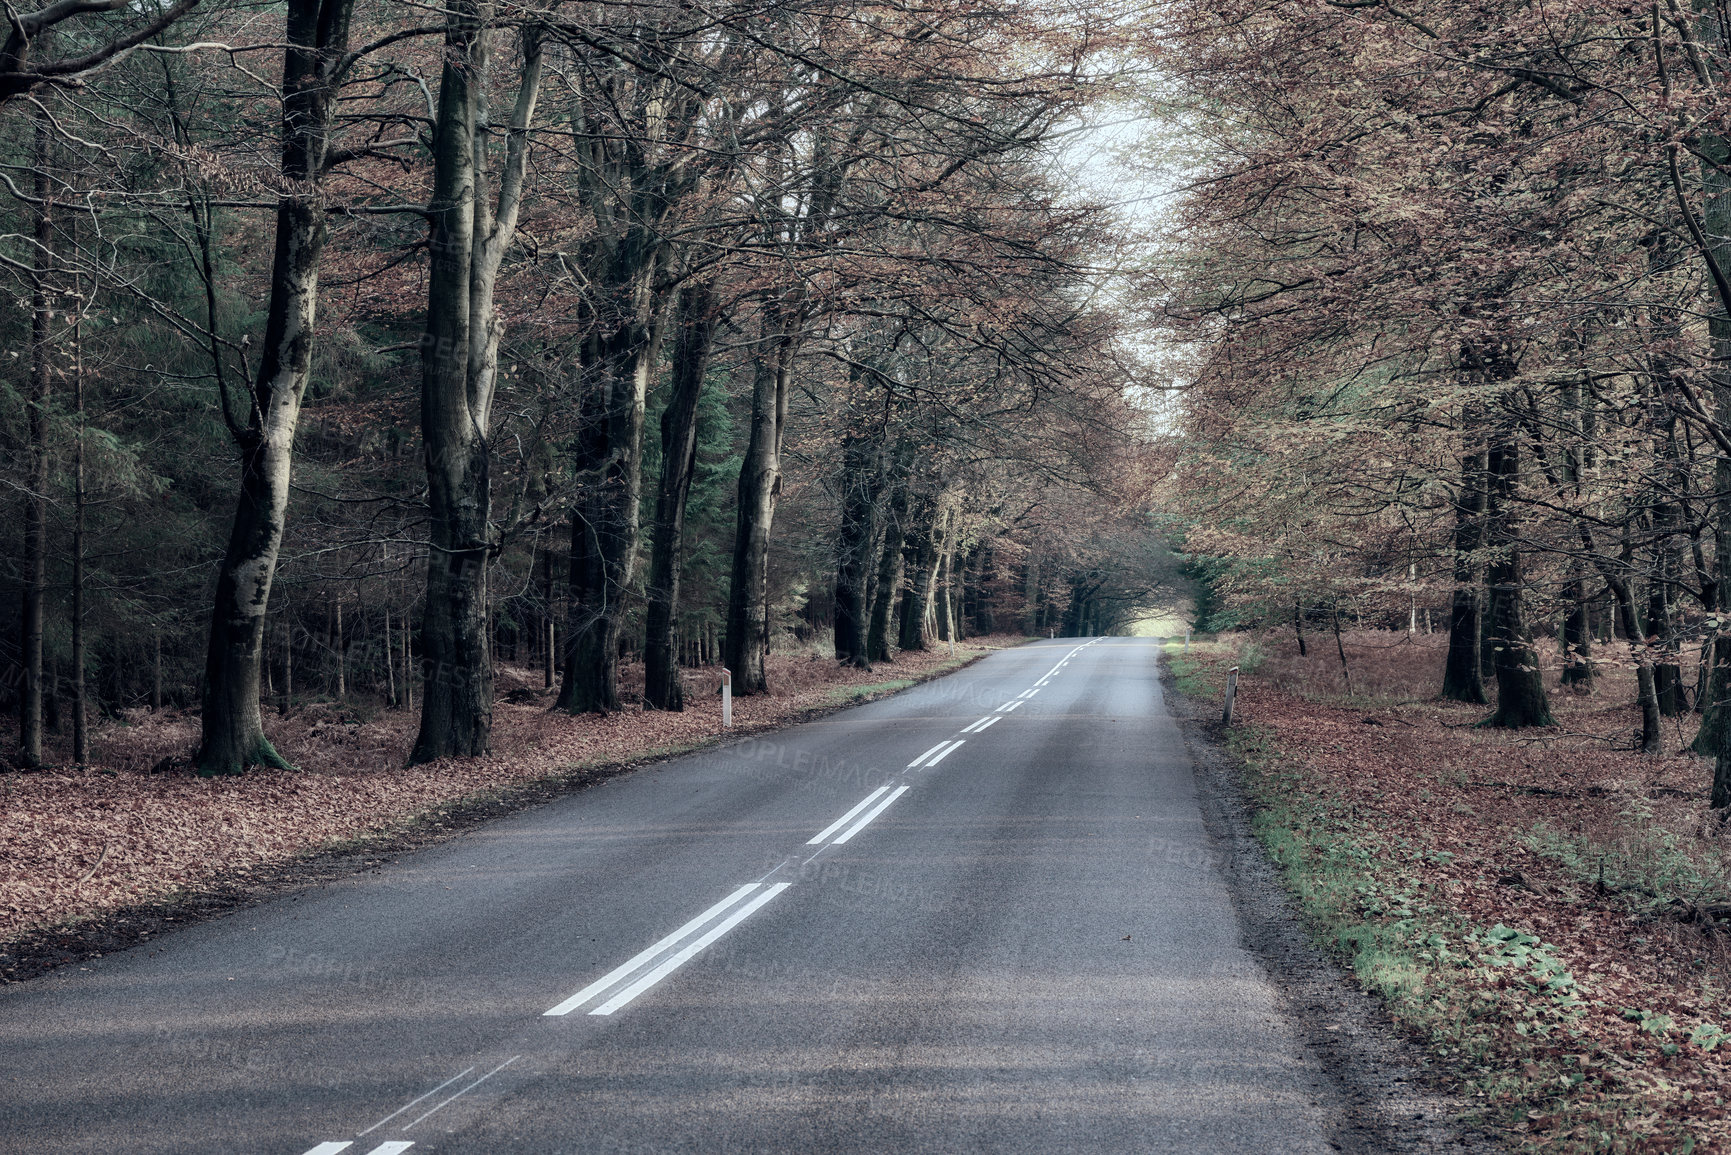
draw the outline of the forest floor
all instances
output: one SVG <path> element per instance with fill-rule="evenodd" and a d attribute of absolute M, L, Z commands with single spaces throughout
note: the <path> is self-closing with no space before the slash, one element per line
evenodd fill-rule
<path fill-rule="evenodd" d="M 205 779 L 188 772 L 188 758 L 199 739 L 197 711 L 130 711 L 92 726 L 91 764 L 0 774 L 0 982 L 19 981 L 297 886 L 376 865 L 373 859 L 449 835 L 459 828 L 590 784 L 632 766 L 802 720 L 937 676 L 1024 639 L 1003 636 L 971 639 L 948 651 L 906 652 L 870 671 L 849 669 L 818 653 L 770 655 L 768 696 L 734 698 L 734 728 L 721 730 L 718 668 L 686 670 L 687 708 L 679 714 L 631 708 L 608 716 L 555 713 L 538 671 L 505 664 L 498 667 L 492 756 L 404 767 L 419 715 L 362 701 L 304 703 L 286 715 L 266 714 L 266 732 L 297 770 Z M 641 690 L 641 666 L 621 671 L 625 696 Z M 0 740 L 15 749 L 15 727 Z"/>
<path fill-rule="evenodd" d="M 1282 872 L 1314 935 L 1341 956 L 1399 1024 L 1425 1044 L 1453 1093 L 1473 1106 L 1473 1116 L 1531 1150 L 1731 1153 L 1731 834 L 1706 805 L 1713 763 L 1687 753 L 1699 716 L 1668 719 L 1664 755 L 1643 757 L 1632 748 L 1639 731 L 1632 672 L 1607 664 L 1591 696 L 1558 690 L 1558 669 L 1546 670 L 1557 728 L 1522 731 L 1478 729 L 1489 709 L 1439 701 L 1445 638 L 1359 631 L 1344 639 L 1353 694 L 1348 696 L 1332 637 L 1299 658 L 1293 638 L 1237 636 L 1165 650 L 1180 693 L 1218 704 L 1229 665 L 1242 667 L 1237 716 L 1230 732 L 1213 720 L 1214 735 L 1242 761 L 1257 835 Z"/>

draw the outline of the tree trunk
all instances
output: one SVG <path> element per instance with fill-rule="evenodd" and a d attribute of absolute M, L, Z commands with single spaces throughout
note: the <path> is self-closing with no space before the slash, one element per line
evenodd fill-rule
<path fill-rule="evenodd" d="M 23 676 L 21 688 L 19 762 L 27 768 L 43 764 L 43 648 L 47 569 L 47 528 L 49 465 L 50 328 L 52 320 L 48 281 L 53 263 L 53 215 L 51 203 L 48 125 L 40 119 L 35 128 L 34 160 L 37 207 L 32 262 L 32 285 L 30 351 L 30 398 L 28 424 L 30 451 L 29 491 L 25 496 L 25 509 L 21 629 Z"/>
<path fill-rule="evenodd" d="M 989 636 L 996 632 L 996 618 L 993 605 L 994 591 L 997 580 L 997 556 L 989 544 L 980 550 L 974 587 L 973 633 L 982 636 Z"/>
<path fill-rule="evenodd" d="M 781 486 L 781 454 L 795 337 L 779 330 L 776 309 L 765 309 L 764 334 L 767 349 L 757 362 L 753 383 L 750 436 L 740 471 L 735 540 L 730 577 L 728 609 L 722 661 L 732 674 L 733 691 L 737 696 L 768 692 L 765 664 L 769 641 L 768 602 L 768 558 L 770 531 Z"/>
<path fill-rule="evenodd" d="M 849 435 L 843 440 L 841 474 L 842 493 L 835 587 L 834 649 L 837 661 L 856 668 L 869 669 L 867 650 L 870 604 L 867 588 L 875 537 L 878 467 L 875 441 L 868 437 Z"/>
<path fill-rule="evenodd" d="M 1565 665 L 1560 684 L 1588 692 L 1593 689 L 1594 675 L 1591 656 L 1592 646 L 1584 581 L 1576 573 L 1565 587 L 1563 597 L 1568 606 L 1563 627 Z"/>
<path fill-rule="evenodd" d="M 410 611 L 405 610 L 401 623 L 401 649 L 402 699 L 404 709 L 411 710 L 415 707 L 414 676 L 415 670 L 412 652 L 412 628 Z"/>
<path fill-rule="evenodd" d="M 84 674 L 86 658 L 86 579 L 85 548 L 87 495 L 85 481 L 85 437 L 82 348 L 82 318 L 73 324 L 72 390 L 75 427 L 73 475 L 74 503 L 72 554 L 71 655 L 73 683 L 72 756 L 75 764 L 84 765 L 89 763 L 87 691 Z M 161 629 L 155 626 L 152 632 L 152 675 L 150 708 L 153 713 L 160 712 L 162 704 L 161 649 Z M 76 305 L 82 313 L 83 302 Z"/>
<path fill-rule="evenodd" d="M 542 655 L 544 690 L 550 690 L 555 686 L 557 641 L 554 608 L 554 591 L 553 552 L 549 545 L 542 548 L 543 592 L 543 604 L 544 620 L 542 634 Z"/>
<path fill-rule="evenodd" d="M 1522 603 L 1524 580 L 1514 524 L 1513 506 L 1519 482 L 1519 453 L 1512 438 L 1499 438 L 1487 454 L 1487 508 L 1486 543 L 1491 551 L 1487 577 L 1491 595 L 1491 633 L 1494 648 L 1493 663 L 1498 685 L 1497 709 L 1483 725 L 1508 728 L 1556 725 L 1549 708 L 1537 654 L 1533 650 L 1523 615 Z"/>
<path fill-rule="evenodd" d="M 310 370 L 320 260 L 329 230 L 320 186 L 339 81 L 335 69 L 346 50 L 352 0 L 290 0 L 287 16 L 282 136 L 282 173 L 290 190 L 278 196 L 275 249 L 260 369 L 250 397 L 250 418 L 244 427 L 230 420 L 241 455 L 240 494 L 217 584 L 208 643 L 198 769 L 201 774 L 238 773 L 252 765 L 291 768 L 264 736 L 260 706 L 260 669 L 266 609 L 283 531 L 298 413 Z M 228 394 L 219 350 L 213 359 L 227 416 Z M 218 322 L 213 309 L 209 322 L 214 336 Z"/>
<path fill-rule="evenodd" d="M 393 709 L 399 706 L 396 687 L 395 654 L 391 622 L 391 615 L 388 605 L 384 610 L 383 633 L 383 646 L 386 681 L 387 702 Z"/>
<path fill-rule="evenodd" d="M 292 623 L 285 608 L 285 616 L 283 630 L 283 645 L 284 665 L 283 688 L 279 713 L 285 717 L 291 709 L 293 694 L 294 655 L 293 646 L 294 640 Z"/>
<path fill-rule="evenodd" d="M 1709 372 L 1715 413 L 1731 413 L 1731 286 L 1724 277 L 1731 268 L 1731 178 L 1720 159 L 1703 155 L 1701 173 L 1705 197 L 1702 209 L 1702 234 L 1709 239 L 1701 256 L 1713 278 L 1715 300 L 1707 324 L 1712 357 Z M 1693 745 L 1696 752 L 1713 755 L 1716 762 L 1710 797 L 1712 808 L 1731 811 L 1731 631 L 1722 619 L 1716 625 L 1712 650 L 1712 667 L 1708 682 L 1711 700 Z M 1714 541 L 1716 586 L 1711 612 L 1717 617 L 1731 610 L 1731 455 L 1720 453 L 1715 462 L 1711 524 Z M 1711 13 L 1704 13 L 1699 26 L 1715 55 L 1724 53 L 1723 23 Z M 1727 143 L 1722 137 L 1708 142 L 1722 158 Z"/>
<path fill-rule="evenodd" d="M 696 465 L 698 407 L 718 316 L 714 294 L 709 286 L 698 281 L 681 290 L 679 305 L 679 330 L 674 351 L 668 404 L 661 417 L 662 472 L 659 481 L 646 610 L 645 704 L 658 709 L 683 710 L 683 692 L 675 643 L 675 624 L 678 615 L 686 508 Z"/>
<path fill-rule="evenodd" d="M 1482 519 L 1485 507 L 1485 459 L 1482 453 L 1463 454 L 1460 486 L 1455 500 L 1454 557 L 1454 590 L 1452 595 L 1449 640 L 1442 694 L 1444 698 L 1476 704 L 1488 703 L 1481 663 L 1482 613 L 1476 554 L 1483 537 Z"/>
<path fill-rule="evenodd" d="M 1643 721 L 1640 749 L 1643 753 L 1658 754 L 1662 746 L 1661 709 L 1650 648 L 1642 638 L 1631 592 L 1627 578 L 1617 577 L 1608 581 L 1623 630 L 1628 639 L 1631 656 L 1636 664 L 1638 699 Z"/>
<path fill-rule="evenodd" d="M 955 620 L 953 598 L 955 543 L 950 539 L 945 545 L 939 561 L 935 605 L 936 636 L 939 641 L 950 642 L 955 641 Z M 945 534 L 947 538 L 954 535 Z"/>
<path fill-rule="evenodd" d="M 571 713 L 619 710 L 618 671 L 622 629 L 636 569 L 640 524 L 642 436 L 648 381 L 660 343 L 655 315 L 637 311 L 620 329 L 587 340 L 584 353 L 586 407 L 591 415 L 578 458 L 578 469 L 588 479 L 574 519 L 568 657 L 558 707 Z"/>
<path fill-rule="evenodd" d="M 1648 588 L 1648 617 L 1646 635 L 1662 659 L 1654 662 L 1653 671 L 1658 708 L 1663 716 L 1676 717 L 1688 712 L 1679 664 L 1675 617 L 1675 591 L 1684 569 L 1681 550 L 1683 513 L 1674 495 L 1668 494 L 1653 503 L 1653 575 Z M 1662 447 L 1661 456 L 1669 465 L 1673 492 L 1686 492 L 1688 473 L 1681 467 L 1679 448 L 1676 441 L 1676 416 L 1668 414 L 1654 434 Z"/>
<path fill-rule="evenodd" d="M 531 29 L 523 35 L 523 69 L 508 132 L 496 206 L 486 185 L 489 126 L 485 100 L 490 76 L 491 0 L 459 0 L 447 8 L 438 116 L 434 127 L 428 310 L 422 348 L 421 422 L 427 473 L 430 534 L 422 644 L 425 679 L 419 730 L 408 762 L 414 765 L 443 757 L 476 757 L 488 751 L 494 699 L 487 570 L 492 551 L 489 430 L 503 324 L 496 315 L 494 293 L 500 263 L 515 234 L 543 60 L 539 34 Z"/>
<path fill-rule="evenodd" d="M 866 654 L 868 662 L 887 662 L 892 660 L 890 632 L 894 615 L 901 593 L 904 562 L 903 552 L 907 506 L 905 487 L 897 483 L 888 505 L 882 549 L 880 555 L 876 595 L 874 599 L 867 639 Z"/>
<path fill-rule="evenodd" d="M 340 703 L 346 700 L 347 690 L 345 640 L 342 602 L 339 597 L 333 601 L 331 628 L 331 648 L 334 662 L 335 690 L 335 700 Z"/>
<path fill-rule="evenodd" d="M 923 651 L 927 649 L 925 624 L 935 585 L 938 554 L 936 521 L 939 516 L 936 499 L 924 498 L 913 515 L 904 555 L 906 565 L 907 581 L 902 600 L 899 648 L 904 651 Z"/>

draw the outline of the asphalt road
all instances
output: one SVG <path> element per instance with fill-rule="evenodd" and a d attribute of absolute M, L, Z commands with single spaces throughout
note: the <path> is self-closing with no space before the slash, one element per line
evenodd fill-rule
<path fill-rule="evenodd" d="M 0 1150 L 23 1152 L 339 1154 L 702 1152 L 1330 1151 L 1321 1081 L 1243 939 L 1202 823 L 1191 767 L 1161 697 L 1150 640 L 1048 641 L 998 653 L 960 673 L 819 721 L 662 764 L 487 826 L 364 875 L 245 911 L 0 992 Z"/>

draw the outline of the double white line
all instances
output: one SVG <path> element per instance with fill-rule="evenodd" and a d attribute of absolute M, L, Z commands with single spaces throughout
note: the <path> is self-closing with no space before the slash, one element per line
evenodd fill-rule
<path fill-rule="evenodd" d="M 929 749 L 907 765 L 907 769 L 924 768 L 928 769 L 935 766 L 965 743 L 961 740 L 946 740 Z"/>
<path fill-rule="evenodd" d="M 863 829 L 910 788 L 906 785 L 895 785 L 891 783 L 879 787 L 808 841 L 806 845 L 813 846 L 824 844 L 843 845 Z M 908 769 L 933 767 L 965 743 L 962 739 L 943 741 L 929 749 L 908 764 Z M 981 720 L 962 732 L 973 732 L 998 719 L 991 717 Z"/>
<path fill-rule="evenodd" d="M 729 896 L 602 977 L 545 1012 L 544 1016 L 564 1016 L 597 999 L 602 1000 L 586 1013 L 606 1016 L 622 1009 L 754 913 L 792 884 L 755 882 L 741 886 Z M 807 846 L 846 844 L 910 788 L 906 785 L 882 785 L 807 842 Z M 942 741 L 911 762 L 909 768 L 932 768 L 965 743 L 961 739 Z M 993 715 L 968 728 L 975 732 L 998 720 Z"/>
<path fill-rule="evenodd" d="M 767 884 L 747 883 L 715 905 L 625 963 L 545 1012 L 544 1016 L 564 1016 L 599 996 L 609 996 L 587 1013 L 594 1015 L 609 1015 L 631 1003 L 790 886 L 786 883 Z"/>
<path fill-rule="evenodd" d="M 806 845 L 811 846 L 824 843 L 845 826 L 845 832 L 834 838 L 833 845 L 843 845 L 909 789 L 905 784 L 892 790 L 889 784 L 878 788 L 818 834 L 809 840 Z"/>

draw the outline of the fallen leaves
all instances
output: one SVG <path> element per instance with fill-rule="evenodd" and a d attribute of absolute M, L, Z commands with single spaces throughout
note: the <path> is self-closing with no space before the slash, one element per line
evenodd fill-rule
<path fill-rule="evenodd" d="M 1667 719 L 1665 753 L 1655 758 L 1630 751 L 1627 736 L 1639 728 L 1632 674 L 1609 669 L 1592 697 L 1557 691 L 1554 670 L 1547 680 L 1558 729 L 1516 732 L 1477 729 L 1489 709 L 1438 701 L 1444 638 L 1368 633 L 1349 635 L 1347 653 L 1357 697 L 1346 699 L 1335 654 L 1298 658 L 1290 639 L 1260 638 L 1268 661 L 1239 681 L 1239 717 L 1269 736 L 1280 774 L 1294 774 L 1304 790 L 1330 799 L 1387 847 L 1401 848 L 1391 869 L 1413 876 L 1464 925 L 1516 927 L 1537 938 L 1576 981 L 1582 1007 L 1575 1036 L 1528 1037 L 1517 1017 L 1527 995 L 1504 987 L 1511 1018 L 1494 1038 L 1504 1069 L 1529 1083 L 1490 1096 L 1520 1109 L 1522 1138 L 1540 1148 L 1672 1151 L 1689 1135 L 1695 1151 L 1731 1151 L 1725 1089 L 1731 1086 L 1731 1049 L 1722 1030 L 1731 1024 L 1731 955 L 1720 912 L 1730 911 L 1727 833 L 1706 805 L 1713 764 L 1686 751 L 1698 718 Z M 1193 657 L 1216 694 L 1240 644 L 1230 638 L 1218 651 L 1197 646 Z M 1541 1092 L 1532 1082 L 1559 1065 L 1595 1079 L 1598 1090 Z M 1618 1096 L 1639 1096 L 1636 1111 Z"/>

